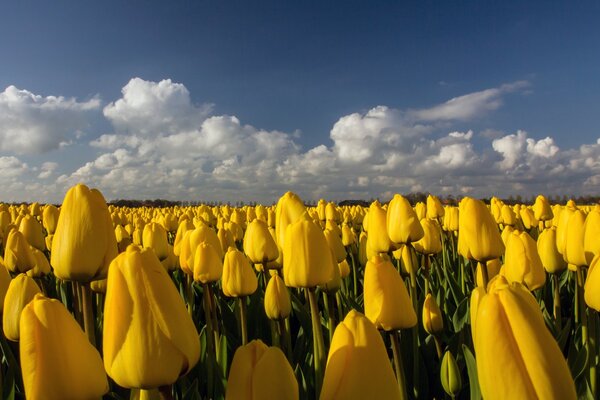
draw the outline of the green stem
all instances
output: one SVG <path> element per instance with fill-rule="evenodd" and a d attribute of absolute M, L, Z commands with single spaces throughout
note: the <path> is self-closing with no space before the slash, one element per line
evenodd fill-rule
<path fill-rule="evenodd" d="M 66 282 L 71 286 L 73 299 L 72 300 L 72 306 L 74 318 L 75 318 L 82 328 L 84 328 L 81 311 L 81 307 L 80 292 L 78 283 L 74 281 Z"/>
<path fill-rule="evenodd" d="M 406 400 L 408 399 L 406 387 L 406 381 L 400 353 L 399 339 L 398 337 L 400 332 L 396 331 L 390 332 L 390 336 L 393 354 L 395 371 L 400 391 L 400 400 Z"/>
<path fill-rule="evenodd" d="M 357 284 L 358 280 L 357 275 L 357 269 L 355 259 L 351 247 L 348 252 L 350 255 L 352 265 L 353 277 L 353 292 L 354 298 L 352 299 L 356 300 L 358 291 Z"/>
<path fill-rule="evenodd" d="M 429 255 L 425 254 L 424 257 L 424 264 L 425 284 L 425 295 L 429 294 L 430 286 L 430 260 Z"/>
<path fill-rule="evenodd" d="M 418 328 L 419 324 L 418 323 L 412 328 L 413 366 L 413 393 L 415 398 L 418 398 L 419 368 L 419 360 L 418 337 Z M 410 273 L 410 293 L 413 304 L 417 317 L 421 316 L 420 315 L 418 308 L 417 288 L 416 279 L 416 266 L 409 269 Z M 414 251 L 411 245 L 408 251 Z M 412 261 L 412 253 L 408 256 Z"/>
<path fill-rule="evenodd" d="M 438 359 L 441 361 L 443 353 L 443 348 L 442 343 L 440 339 L 437 335 L 433 335 L 436 348 L 437 356 L 438 354 Z"/>
<path fill-rule="evenodd" d="M 215 356 L 216 358 L 214 339 L 213 326 L 211 313 L 210 284 L 208 283 L 203 284 L 203 303 L 206 325 L 207 355 L 207 385 L 208 397 L 212 399 L 213 393 Z"/>
<path fill-rule="evenodd" d="M 246 345 L 248 343 L 247 322 L 247 313 L 246 296 L 242 296 L 238 298 L 240 314 L 240 331 L 241 335 L 242 345 Z"/>
<path fill-rule="evenodd" d="M 489 280 L 489 275 L 487 267 L 487 263 L 478 262 L 478 267 L 481 268 L 483 279 L 483 288 L 486 293 Z"/>
<path fill-rule="evenodd" d="M 315 288 L 306 288 L 307 294 L 309 299 L 311 314 L 311 318 L 313 330 L 314 365 L 315 373 L 315 390 L 316 398 L 319 398 L 321 390 L 323 378 L 325 357 L 324 356 L 324 345 L 319 310 L 315 292 Z"/>
<path fill-rule="evenodd" d="M 585 308 L 586 306 L 584 302 L 584 283 L 582 267 L 578 266 L 577 269 L 577 286 L 579 294 L 579 299 L 578 297 L 579 304 L 576 306 L 579 308 L 582 328 L 582 344 L 588 347 L 588 334 L 587 317 Z M 588 349 L 588 355 L 589 353 L 589 347 Z"/>
<path fill-rule="evenodd" d="M 562 321 L 561 311 L 560 296 L 559 276 L 555 273 L 556 274 L 552 274 L 553 286 L 554 286 L 553 290 L 554 310 L 555 324 L 557 333 L 561 331 Z"/>
<path fill-rule="evenodd" d="M 286 324 L 286 319 L 281 318 L 277 321 L 279 329 L 280 337 L 280 346 L 283 350 L 290 364 L 292 363 L 292 358 L 291 353 L 292 349 L 290 332 Z"/>
<path fill-rule="evenodd" d="M 84 329 L 90 342 L 94 347 L 96 346 L 95 333 L 95 319 L 93 311 L 93 301 L 91 289 L 89 283 L 84 284 L 82 283 L 77 283 L 80 287 L 81 299 L 83 310 Z"/>

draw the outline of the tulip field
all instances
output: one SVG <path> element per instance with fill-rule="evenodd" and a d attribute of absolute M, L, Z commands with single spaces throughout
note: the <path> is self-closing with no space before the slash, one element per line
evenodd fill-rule
<path fill-rule="evenodd" d="M 107 204 L 100 191 L 78 184 L 67 192 L 62 204 L 0 204 L 0 395 L 2 399 L 323 399 L 598 399 L 598 362 L 600 343 L 600 204 L 552 204 L 541 194 L 533 204 L 508 204 L 494 197 L 488 202 L 466 197 L 456 204 L 445 204 L 433 195 L 414 205 L 398 193 L 389 202 L 344 206 L 323 200 L 309 207 L 295 193 L 287 192 L 274 205 L 228 206 L 119 207 Z"/>

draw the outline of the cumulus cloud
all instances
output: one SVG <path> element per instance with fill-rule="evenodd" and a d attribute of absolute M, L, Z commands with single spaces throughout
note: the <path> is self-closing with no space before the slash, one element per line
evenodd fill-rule
<path fill-rule="evenodd" d="M 89 113 L 99 109 L 101 101 L 97 98 L 93 98 L 87 101 L 80 102 L 73 98 L 67 98 L 60 96 L 41 96 L 26 90 L 22 90 L 10 85 L 0 95 L 0 151 L 22 154 L 30 154 L 43 153 L 60 147 L 81 136 L 88 127 Z"/>

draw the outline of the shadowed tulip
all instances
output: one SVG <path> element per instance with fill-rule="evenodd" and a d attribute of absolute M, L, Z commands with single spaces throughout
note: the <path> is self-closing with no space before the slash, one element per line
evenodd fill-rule
<path fill-rule="evenodd" d="M 270 233 L 266 222 L 256 219 L 249 224 L 244 235 L 243 244 L 244 251 L 250 260 L 254 263 L 264 263 L 278 259 L 279 251 L 277 245 Z"/>
<path fill-rule="evenodd" d="M 26 272 L 34 267 L 36 263 L 36 260 L 29 244 L 23 234 L 15 229 L 12 229 L 8 234 L 4 256 L 4 262 L 7 269 L 13 273 L 22 273 Z"/>
<path fill-rule="evenodd" d="M 268 318 L 276 320 L 288 317 L 291 312 L 291 303 L 288 289 L 279 275 L 275 274 L 270 279 L 265 290 L 264 305 L 265 311 Z"/>
<path fill-rule="evenodd" d="M 429 292 L 424 301 L 422 315 L 422 320 L 425 331 L 431 335 L 434 335 L 443 331 L 443 320 L 442 313 L 433 296 Z"/>
<path fill-rule="evenodd" d="M 548 273 L 559 273 L 567 268 L 567 264 L 558 250 L 556 239 L 557 235 L 555 226 L 542 231 L 538 236 L 537 245 L 538 252 L 543 266 Z"/>
<path fill-rule="evenodd" d="M 504 251 L 504 246 L 496 223 L 489 210 L 482 201 L 466 197 L 460 202 L 459 209 L 459 228 L 458 251 L 463 257 L 483 262 L 500 257 Z"/>
<path fill-rule="evenodd" d="M 211 245 L 206 242 L 202 242 L 197 246 L 194 258 L 193 273 L 194 281 L 204 283 L 219 281 L 223 273 L 223 264 L 219 255 L 212 245 Z"/>
<path fill-rule="evenodd" d="M 20 274 L 10 281 L 4 300 L 3 317 L 3 329 L 5 337 L 12 341 L 19 341 L 20 335 L 20 320 L 22 311 L 25 307 L 37 294 L 41 293 L 41 290 L 32 278 L 24 274 Z"/>
<path fill-rule="evenodd" d="M 258 280 L 255 273 L 250 264 L 248 259 L 244 253 L 232 247 L 231 246 L 226 254 L 223 264 L 222 289 L 224 294 L 229 297 L 237 297 L 248 296 L 255 292 L 258 286 Z"/>

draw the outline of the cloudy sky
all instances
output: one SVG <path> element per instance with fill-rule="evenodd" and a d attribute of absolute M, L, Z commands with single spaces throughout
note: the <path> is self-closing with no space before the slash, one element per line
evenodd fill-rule
<path fill-rule="evenodd" d="M 267 1 L 154 1 L 45 1 L 0 2 L 0 201 L 60 201 L 69 187 L 79 181 L 100 189 L 107 198 L 272 202 L 289 189 L 306 199 L 387 198 L 392 194 L 424 191 L 441 195 L 600 194 L 600 131 L 596 120 L 600 110 L 600 28 L 600 5 L 596 2 L 557 3 L 483 2 L 383 1 L 297 2 Z"/>

